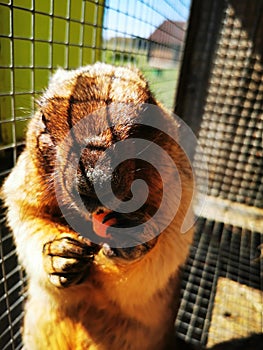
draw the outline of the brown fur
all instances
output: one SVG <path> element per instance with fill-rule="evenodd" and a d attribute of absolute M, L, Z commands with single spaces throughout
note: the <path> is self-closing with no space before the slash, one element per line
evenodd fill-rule
<path fill-rule="evenodd" d="M 54 189 L 54 176 L 61 176 L 53 171 L 57 146 L 66 136 L 70 128 L 90 113 L 106 106 L 114 106 L 114 103 L 131 103 L 137 106 L 141 103 L 158 104 L 151 93 L 145 81 L 139 72 L 126 68 L 115 68 L 101 63 L 69 72 L 59 71 L 53 78 L 40 104 L 40 108 L 32 120 L 28 128 L 26 148 L 3 187 L 3 196 L 8 209 L 7 214 L 8 223 L 13 230 L 19 258 L 28 275 L 28 298 L 25 308 L 23 339 L 26 350 L 54 350 L 85 349 L 100 350 L 104 349 L 123 350 L 158 350 L 165 349 L 169 343 L 169 335 L 172 331 L 178 305 L 179 275 L 179 267 L 185 260 L 192 237 L 192 231 L 181 234 L 181 227 L 192 198 L 192 180 L 191 169 L 187 159 L 179 146 L 164 135 L 157 132 L 138 129 L 131 124 L 122 124 L 123 120 L 118 116 L 121 126 L 115 128 L 114 133 L 121 140 L 125 139 L 132 133 L 142 136 L 159 144 L 175 160 L 180 176 L 182 196 L 179 208 L 171 224 L 155 239 L 152 233 L 155 228 L 147 226 L 144 233 L 150 241 L 145 245 L 140 245 L 132 252 L 123 251 L 120 256 L 108 255 L 102 249 L 72 230 L 61 215 Z M 159 207 L 162 187 L 160 179 L 151 168 L 146 166 L 140 175 L 147 180 L 151 192 L 143 213 L 138 211 L 137 215 L 147 217 L 146 212 Z M 132 169 L 137 167 L 136 162 L 130 162 L 130 174 L 121 166 L 116 181 L 116 190 L 122 196 L 134 179 Z M 86 168 L 92 167 L 102 151 L 86 149 L 82 156 L 83 163 Z M 96 140 L 106 148 L 114 143 L 112 132 L 106 131 Z M 177 133 L 177 124 L 164 111 L 162 120 Z M 74 173 L 68 163 L 70 159 L 65 148 L 65 163 L 64 170 L 70 178 Z M 176 180 L 175 174 L 167 167 L 164 181 Z M 71 197 L 67 197 L 65 188 L 61 185 L 61 196 L 65 196 L 65 204 L 72 205 L 74 212 L 74 203 L 70 203 Z M 165 211 L 171 211 L 177 194 L 173 192 Z M 85 132 L 89 133 L 98 126 L 90 124 Z"/>

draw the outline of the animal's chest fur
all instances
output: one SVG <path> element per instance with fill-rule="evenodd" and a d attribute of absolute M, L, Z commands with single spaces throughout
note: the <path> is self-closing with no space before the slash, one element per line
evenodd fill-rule
<path fill-rule="evenodd" d="M 26 350 L 36 349 L 41 350 L 47 349 L 52 350 L 106 350 L 110 349 L 135 350 L 157 350 L 165 348 L 167 341 L 167 325 L 170 324 L 171 328 L 173 324 L 173 314 L 172 309 L 169 309 L 164 301 L 164 296 L 161 292 L 149 306 L 142 305 L 134 308 L 134 316 L 125 313 L 117 303 L 109 302 L 99 302 L 93 299 L 92 292 L 90 296 L 87 288 L 87 296 L 75 303 L 64 299 L 64 302 L 55 303 L 50 300 L 48 295 L 40 294 L 36 297 L 34 294 L 27 302 L 25 324 L 26 331 L 24 337 L 26 344 Z M 160 310 L 160 302 L 164 305 L 164 310 Z M 159 328 L 162 322 L 164 327 Z"/>

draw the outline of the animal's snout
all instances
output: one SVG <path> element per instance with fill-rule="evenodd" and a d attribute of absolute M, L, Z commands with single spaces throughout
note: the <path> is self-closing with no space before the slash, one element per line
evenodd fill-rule
<path fill-rule="evenodd" d="M 105 194 L 110 191 L 112 180 L 112 176 L 111 169 L 105 168 L 95 167 L 97 168 L 91 168 L 86 171 L 86 177 L 95 190 L 97 193 L 97 191 L 101 192 L 101 195 Z"/>
<path fill-rule="evenodd" d="M 79 169 L 77 180 L 77 189 L 80 196 L 81 196 L 86 207 L 89 212 L 93 212 L 101 206 L 113 208 L 116 202 L 116 198 L 122 202 L 131 198 L 131 185 L 134 180 L 134 172 L 126 161 L 125 163 L 119 165 L 116 169 L 112 169 L 108 166 L 100 165 L 98 166 Z"/>

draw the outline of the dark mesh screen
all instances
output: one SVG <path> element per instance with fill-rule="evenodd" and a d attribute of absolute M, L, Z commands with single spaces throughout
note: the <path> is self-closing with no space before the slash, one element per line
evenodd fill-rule
<path fill-rule="evenodd" d="M 209 170 L 209 185 L 208 194 L 252 206 L 263 208 L 263 82 L 262 78 L 263 74 L 262 45 L 260 49 L 258 43 L 262 42 L 263 22 L 263 6 L 262 1 L 258 1 L 255 7 L 248 1 L 230 1 L 222 19 L 222 27 L 219 35 L 217 48 L 214 57 L 202 119 L 199 135 L 199 140 L 203 150 L 196 155 L 196 165 L 199 170 L 198 174 L 202 179 L 202 155 L 206 154 Z"/>
<path fill-rule="evenodd" d="M 223 277 L 229 278 L 230 284 L 235 281 L 255 289 L 259 296 L 263 290 L 262 277 L 263 261 L 257 258 L 260 254 L 259 246 L 263 241 L 262 223 L 263 213 L 263 61 L 263 1 L 235 0 L 220 1 L 202 0 L 193 0 L 185 52 L 177 96 L 176 112 L 192 127 L 198 136 L 200 146 L 195 155 L 195 164 L 200 185 L 201 200 L 209 199 L 214 206 L 202 214 L 210 219 L 200 217 L 197 222 L 195 239 L 185 269 L 183 279 L 182 301 L 177 321 L 178 335 L 190 343 L 206 345 L 210 337 L 212 319 L 218 282 Z M 254 311 L 245 304 L 242 309 L 244 321 L 252 317 Z M 221 342 L 228 330 L 228 323 L 222 328 L 217 341 Z M 257 322 L 257 332 L 263 332 L 262 316 Z M 252 322 L 244 327 L 244 335 L 252 331 Z M 232 297 L 231 293 L 223 297 L 226 304 Z M 240 297 L 233 302 L 238 309 Z M 205 169 L 204 158 L 208 166 L 208 173 Z M 208 176 L 208 191 L 205 185 Z"/>

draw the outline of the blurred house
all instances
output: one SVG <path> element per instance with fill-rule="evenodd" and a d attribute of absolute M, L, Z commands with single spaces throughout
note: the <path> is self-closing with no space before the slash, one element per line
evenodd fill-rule
<path fill-rule="evenodd" d="M 178 63 L 186 29 L 186 23 L 184 22 L 166 20 L 150 35 L 149 39 L 148 62 L 151 66 L 159 69 L 168 68 L 174 68 Z"/>

